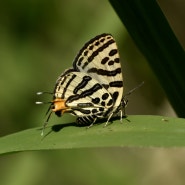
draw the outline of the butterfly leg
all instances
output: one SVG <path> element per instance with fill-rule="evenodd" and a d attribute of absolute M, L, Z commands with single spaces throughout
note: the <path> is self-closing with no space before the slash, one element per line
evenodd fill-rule
<path fill-rule="evenodd" d="M 93 122 L 88 126 L 87 125 L 87 129 L 93 126 L 97 119 L 96 117 Z"/>
<path fill-rule="evenodd" d="M 113 111 L 109 116 L 104 126 L 105 128 L 109 123 L 109 121 L 113 115 Z"/>
<path fill-rule="evenodd" d="M 120 122 L 122 123 L 123 112 L 124 111 L 120 110 Z"/>

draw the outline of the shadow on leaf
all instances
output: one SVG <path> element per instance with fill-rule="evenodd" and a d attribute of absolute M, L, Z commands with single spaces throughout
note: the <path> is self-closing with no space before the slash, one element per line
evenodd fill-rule
<path fill-rule="evenodd" d="M 55 132 L 58 132 L 62 129 L 66 127 L 72 126 L 79 127 L 83 127 L 90 128 L 89 125 L 90 124 L 86 124 L 80 125 L 75 122 L 70 123 L 61 124 L 53 125 L 51 129 L 51 130 Z M 92 125 L 99 125 L 104 123 L 105 124 L 107 120 L 107 118 L 101 118 L 103 119 L 98 119 L 97 122 L 96 122 Z M 108 125 L 113 123 L 113 121 L 120 119 L 120 117 L 114 117 L 112 118 L 111 118 Z M 127 117 L 128 116 L 125 116 L 121 118 L 124 118 L 128 121 L 130 120 L 126 119 Z"/>

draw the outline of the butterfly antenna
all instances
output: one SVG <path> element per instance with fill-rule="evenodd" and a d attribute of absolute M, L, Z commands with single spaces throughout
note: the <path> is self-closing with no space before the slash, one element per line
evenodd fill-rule
<path fill-rule="evenodd" d="M 139 84 L 139 85 L 132 89 L 127 93 L 123 96 L 121 103 L 123 110 L 125 116 L 125 107 L 126 107 L 128 103 L 128 99 L 126 97 L 130 95 L 130 94 L 139 88 L 144 84 L 144 81 Z"/>
<path fill-rule="evenodd" d="M 47 124 L 47 125 L 50 118 L 51 117 L 52 111 L 49 113 L 49 111 L 47 111 L 47 114 L 48 114 L 47 120 L 44 122 L 44 124 L 43 124 L 42 132 L 41 132 L 41 136 L 43 136 L 44 135 L 44 131 Z M 50 109 L 49 109 L 50 110 Z M 49 114 L 48 114 L 49 113 Z"/>
<path fill-rule="evenodd" d="M 38 101 L 34 103 L 38 105 L 42 104 L 46 104 L 53 103 L 51 101 L 47 102 L 41 102 Z"/>
<path fill-rule="evenodd" d="M 42 102 L 36 101 L 38 102 L 34 102 L 39 105 L 40 104 L 49 104 L 50 102 L 50 105 L 47 111 L 46 112 L 46 117 L 48 114 L 48 116 L 45 122 L 44 122 L 41 134 L 42 137 L 44 135 L 44 131 L 46 126 L 47 125 L 52 113 L 52 111 L 50 112 L 52 105 L 53 102 L 52 101 L 46 102 Z M 38 95 L 47 94 L 54 94 L 50 92 L 37 92 L 36 94 Z"/>
<path fill-rule="evenodd" d="M 45 92 L 39 92 L 35 93 L 38 95 L 47 94 L 54 94 L 51 92 L 43 91 Z"/>
<path fill-rule="evenodd" d="M 51 92 L 37 92 L 36 94 L 38 95 L 47 94 L 54 94 Z M 44 104 L 53 103 L 51 101 L 47 102 L 42 102 L 36 101 L 38 102 L 34 102 L 39 105 L 40 104 Z"/>
<path fill-rule="evenodd" d="M 49 111 L 50 111 L 52 106 L 52 102 L 49 103 L 51 103 L 48 109 L 47 110 L 45 115 L 48 115 Z"/>
<path fill-rule="evenodd" d="M 132 89 L 127 93 L 123 96 L 123 98 L 124 100 L 126 96 L 128 96 L 133 92 L 139 88 L 144 84 L 144 81 L 139 84 L 139 85 Z"/>

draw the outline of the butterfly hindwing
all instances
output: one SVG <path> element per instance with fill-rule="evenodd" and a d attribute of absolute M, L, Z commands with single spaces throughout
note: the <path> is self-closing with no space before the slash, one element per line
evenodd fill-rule
<path fill-rule="evenodd" d="M 121 68 L 120 60 L 118 51 L 116 43 L 113 37 L 109 34 L 101 34 L 92 39 L 84 45 L 84 46 L 80 51 L 76 57 L 73 63 L 73 68 L 77 71 L 86 73 L 96 80 L 101 84 L 111 93 L 114 100 L 114 105 L 115 107 L 119 106 L 121 100 L 123 95 L 123 82 Z"/>
<path fill-rule="evenodd" d="M 121 111 L 122 107 L 120 102 L 122 101 L 123 91 L 123 82 L 121 68 L 120 59 L 116 43 L 112 35 L 104 33 L 95 37 L 85 44 L 79 52 L 76 57 L 73 63 L 73 67 L 76 71 L 83 72 L 87 73 L 89 75 L 100 83 L 111 94 L 114 102 L 113 106 L 105 113 L 104 117 L 109 117 L 108 119 L 114 114 L 116 114 Z"/>

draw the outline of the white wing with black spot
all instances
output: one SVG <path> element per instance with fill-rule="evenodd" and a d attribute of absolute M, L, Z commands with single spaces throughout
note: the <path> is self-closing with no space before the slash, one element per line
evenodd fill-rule
<path fill-rule="evenodd" d="M 77 72 L 73 71 L 70 69 L 63 74 L 58 78 L 55 89 L 54 99 L 60 99 L 65 100 L 65 106 L 69 108 L 70 112 L 71 113 L 79 117 L 90 116 L 94 115 L 94 117 L 104 117 L 104 115 L 110 108 L 113 104 L 113 100 L 111 94 L 95 79 L 94 79 L 86 73 L 82 72 Z"/>
<path fill-rule="evenodd" d="M 101 34 L 92 39 L 84 45 L 82 49 L 80 50 L 73 63 L 73 67 L 76 71 L 83 72 L 87 73 L 89 75 L 94 79 L 95 79 L 112 95 L 113 101 L 113 105 L 109 111 L 108 111 L 106 116 L 108 116 L 114 113 L 116 113 L 121 110 L 120 104 L 122 100 L 123 94 L 123 81 L 121 68 L 120 59 L 116 43 L 112 35 L 108 34 Z"/>

